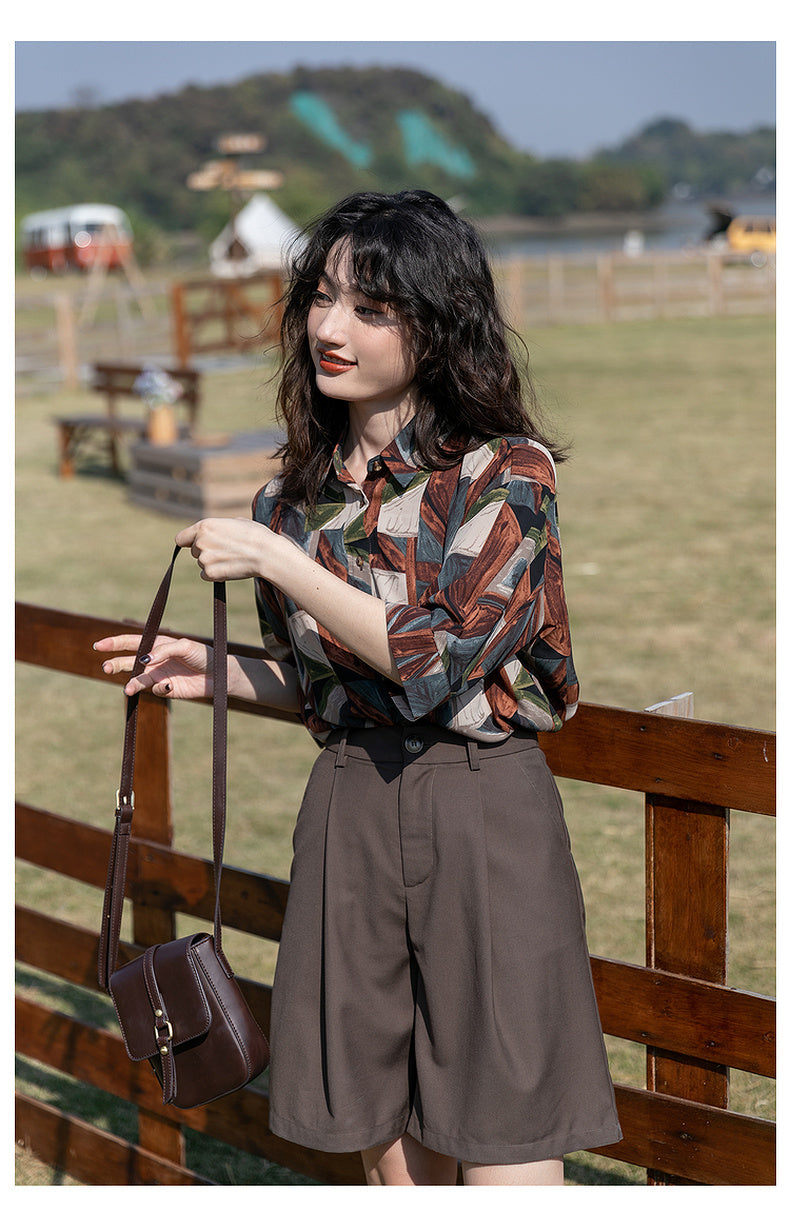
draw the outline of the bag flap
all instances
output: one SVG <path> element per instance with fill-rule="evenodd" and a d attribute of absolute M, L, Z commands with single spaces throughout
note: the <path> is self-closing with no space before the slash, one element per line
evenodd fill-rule
<path fill-rule="evenodd" d="M 157 1053 L 162 1043 L 172 1037 L 172 1046 L 176 1047 L 206 1033 L 211 1021 L 211 1012 L 192 953 L 194 943 L 210 938 L 202 933 L 156 946 L 152 949 L 154 978 L 162 1004 L 162 1017 L 155 1016 L 155 1004 L 145 978 L 144 954 L 117 970 L 110 979 L 110 992 L 120 1024 L 127 1052 L 132 1060 L 149 1059 Z"/>

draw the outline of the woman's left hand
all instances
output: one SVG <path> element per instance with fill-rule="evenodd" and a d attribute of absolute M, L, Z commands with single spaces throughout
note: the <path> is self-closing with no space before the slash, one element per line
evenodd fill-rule
<path fill-rule="evenodd" d="M 182 548 L 189 548 L 200 566 L 202 579 L 213 582 L 239 580 L 258 577 L 270 578 L 273 565 L 295 545 L 261 524 L 245 518 L 207 518 L 186 527 L 176 535 L 176 544 Z"/>

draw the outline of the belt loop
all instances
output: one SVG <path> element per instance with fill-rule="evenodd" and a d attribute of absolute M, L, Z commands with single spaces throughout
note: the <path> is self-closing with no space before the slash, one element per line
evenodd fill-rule
<path fill-rule="evenodd" d="M 348 735 L 348 727 L 343 732 L 342 737 L 336 751 L 336 768 L 344 768 L 346 763 L 346 747 Z"/>
<path fill-rule="evenodd" d="M 467 751 L 470 769 L 475 771 L 480 769 L 479 754 L 478 746 L 476 742 L 471 740 L 467 740 Z"/>

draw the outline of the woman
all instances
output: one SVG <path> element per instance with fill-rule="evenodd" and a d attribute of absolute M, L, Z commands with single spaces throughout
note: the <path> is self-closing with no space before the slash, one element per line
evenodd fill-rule
<path fill-rule="evenodd" d="M 536 739 L 572 716 L 577 700 L 556 522 L 554 461 L 511 357 L 488 263 L 476 232 L 430 192 L 410 191 L 391 196 L 360 192 L 321 218 L 295 259 L 282 317 L 283 369 L 277 404 L 288 430 L 281 474 L 257 495 L 252 519 L 208 519 L 180 531 L 175 542 L 191 549 L 206 581 L 253 578 L 267 661 L 230 658 L 229 691 L 235 696 L 298 712 L 321 747 L 297 821 L 289 898 L 275 979 L 271 1026 L 270 1123 L 274 1132 L 311 1148 L 361 1152 L 369 1184 L 454 1184 L 460 1158 L 466 1184 L 562 1184 L 563 1153 L 614 1142 L 620 1134 L 590 974 L 582 900 L 558 794 Z M 178 698 L 210 691 L 210 651 L 198 643 L 158 638 L 144 673 L 125 686 Z M 108 674 L 132 669 L 136 637 L 99 641 Z"/>

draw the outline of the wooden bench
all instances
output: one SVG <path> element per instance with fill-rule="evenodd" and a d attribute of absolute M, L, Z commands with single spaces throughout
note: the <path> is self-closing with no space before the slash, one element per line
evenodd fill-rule
<path fill-rule="evenodd" d="M 56 420 L 59 448 L 59 473 L 61 477 L 72 477 L 75 471 L 75 460 L 77 452 L 86 440 L 99 436 L 108 447 L 111 469 L 117 474 L 121 473 L 119 443 L 124 436 L 143 437 L 146 431 L 146 417 L 121 417 L 118 413 L 118 398 L 142 399 L 135 387 L 136 380 L 148 369 L 144 366 L 135 365 L 96 363 L 93 369 L 92 390 L 105 396 L 105 413 L 60 417 Z M 182 426 L 181 435 L 193 435 L 197 420 L 200 396 L 200 373 L 191 368 L 163 368 L 166 375 L 181 384 L 182 392 L 176 404 L 186 408 L 187 422 Z"/>

